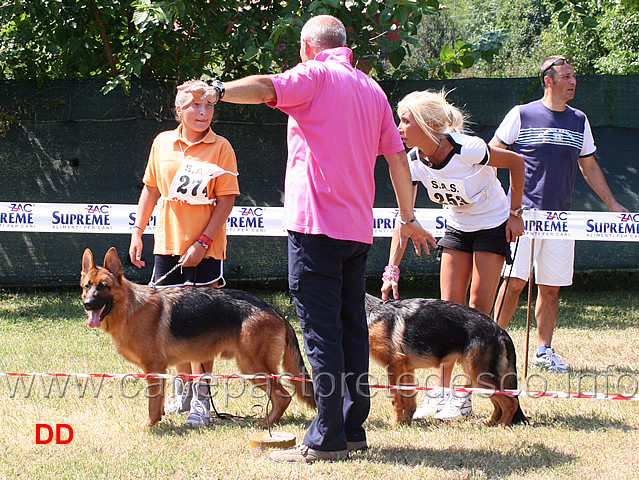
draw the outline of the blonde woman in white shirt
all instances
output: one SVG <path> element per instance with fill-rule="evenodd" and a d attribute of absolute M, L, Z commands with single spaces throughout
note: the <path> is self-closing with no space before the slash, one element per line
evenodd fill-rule
<path fill-rule="evenodd" d="M 510 262 L 510 243 L 524 232 L 521 208 L 524 180 L 524 160 L 519 154 L 503 149 L 489 147 L 482 139 L 466 134 L 465 117 L 462 111 L 447 101 L 446 91 L 415 91 L 400 101 L 397 111 L 400 121 L 398 128 L 405 145 L 410 148 L 409 161 L 412 178 L 415 183 L 414 200 L 418 190 L 418 182 L 422 183 L 432 201 L 443 205 L 446 213 L 446 229 L 444 237 L 439 240 L 441 299 L 464 304 L 468 301 L 468 305 L 488 315 L 492 310 L 504 260 Z M 440 365 L 438 381 L 441 387 L 428 392 L 413 418 L 433 417 L 446 420 L 472 413 L 470 394 L 456 394 L 445 387 L 450 384 L 454 361 Z M 387 300 L 391 291 L 395 299 L 399 297 L 399 266 L 405 249 L 401 248 L 397 228 L 392 239 L 388 264 L 383 275 L 382 298 Z M 509 199 L 496 175 L 496 168 L 507 168 L 510 172 L 511 195 Z"/>

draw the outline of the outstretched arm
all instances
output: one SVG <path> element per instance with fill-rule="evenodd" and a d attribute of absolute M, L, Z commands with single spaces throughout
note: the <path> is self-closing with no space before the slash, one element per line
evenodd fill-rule
<path fill-rule="evenodd" d="M 275 102 L 277 98 L 276 92 L 272 82 L 268 75 L 255 75 L 232 81 L 223 83 L 225 92 L 222 101 L 230 103 L 241 104 L 258 104 L 270 102 Z M 192 102 L 208 101 L 212 103 L 216 103 L 220 100 L 218 97 L 218 91 L 214 86 L 206 87 L 193 87 L 185 85 L 180 85 L 177 88 L 193 95 L 193 99 L 184 103 L 183 108 L 187 108 Z"/>
<path fill-rule="evenodd" d="M 421 254 L 421 247 L 428 255 L 429 251 L 428 242 L 436 248 L 436 241 L 432 234 L 424 229 L 416 220 L 410 221 L 414 219 L 414 191 L 406 154 L 404 150 L 393 154 L 384 155 L 388 163 L 391 180 L 394 188 L 398 203 L 399 210 L 398 219 L 404 222 L 411 222 L 404 224 L 400 222 L 399 235 L 399 247 L 406 249 L 408 238 L 412 239 L 417 256 Z"/>

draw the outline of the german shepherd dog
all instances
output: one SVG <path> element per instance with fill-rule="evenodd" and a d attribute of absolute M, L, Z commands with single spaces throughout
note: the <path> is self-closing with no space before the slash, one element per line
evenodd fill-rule
<path fill-rule="evenodd" d="M 128 360 L 142 368 L 145 374 L 164 374 L 170 365 L 186 362 L 203 362 L 213 360 L 219 353 L 224 358 L 235 358 L 241 373 L 250 375 L 261 374 L 268 375 L 277 374 L 280 361 L 288 374 L 304 379 L 308 378 L 294 329 L 286 320 L 264 301 L 244 291 L 209 287 L 195 287 L 155 288 L 130 282 L 123 275 L 123 268 L 115 248 L 110 248 L 104 258 L 104 267 L 96 266 L 92 253 L 88 248 L 83 253 L 81 280 L 83 305 L 87 312 L 89 327 L 103 329 L 112 336 L 116 350 Z M 264 426 L 272 424 L 281 417 L 291 401 L 291 395 L 276 378 L 260 378 L 251 381 L 267 393 L 272 403 L 272 408 L 268 416 L 258 423 Z M 142 426 L 152 426 L 161 420 L 164 408 L 164 380 L 149 377 L 147 381 L 149 392 L 148 417 Z M 304 403 L 315 408 L 312 384 L 305 381 L 293 381 L 295 391 Z"/>
<path fill-rule="evenodd" d="M 414 371 L 418 368 L 436 368 L 443 364 L 453 365 L 459 362 L 473 387 L 502 390 L 517 388 L 516 358 L 514 345 L 508 333 L 488 316 L 470 307 L 445 300 L 416 298 L 385 302 L 371 295 L 366 295 L 366 308 L 369 333 L 370 355 L 377 362 L 388 369 L 389 381 L 392 385 L 416 385 Z M 487 422 L 508 425 L 515 423 L 528 423 L 516 396 L 497 394 L 490 396 L 495 411 Z M 410 423 L 416 407 L 415 392 L 407 393 L 396 389 L 392 398 L 393 410 L 393 421 Z"/>

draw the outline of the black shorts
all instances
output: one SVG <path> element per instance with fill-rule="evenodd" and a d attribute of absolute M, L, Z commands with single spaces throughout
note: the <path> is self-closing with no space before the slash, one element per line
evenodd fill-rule
<path fill-rule="evenodd" d="M 506 240 L 506 229 L 507 221 L 499 226 L 489 229 L 480 230 L 473 232 L 466 232 L 455 229 L 451 227 L 446 228 L 444 236 L 438 242 L 439 249 L 446 248 L 472 253 L 476 251 L 484 251 L 494 253 L 505 257 L 507 265 L 512 263 L 509 244 Z"/>
<path fill-rule="evenodd" d="M 223 277 L 223 260 L 218 260 L 210 257 L 206 257 L 195 267 L 178 267 L 155 286 L 161 287 L 184 286 L 201 286 L 210 285 L 217 282 L 220 287 L 225 286 L 225 281 Z M 155 284 L 159 279 L 173 268 L 178 262 L 181 256 L 173 255 L 155 255 L 154 268 L 152 278 L 152 283 Z"/>

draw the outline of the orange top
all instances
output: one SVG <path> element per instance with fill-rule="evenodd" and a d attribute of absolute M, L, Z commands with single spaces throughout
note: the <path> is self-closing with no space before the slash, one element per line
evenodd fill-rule
<path fill-rule="evenodd" d="M 237 164 L 234 150 L 226 139 L 216 134 L 210 129 L 202 140 L 194 144 L 190 144 L 182 137 L 182 124 L 175 130 L 161 132 L 154 140 L 143 180 L 148 187 L 157 187 L 161 195 L 154 239 L 154 254 L 169 255 L 182 255 L 199 237 L 207 226 L 215 205 L 195 205 L 180 201 L 170 201 L 166 198 L 175 175 L 184 159 L 214 164 L 227 171 L 237 173 Z M 210 180 L 207 186 L 207 197 L 212 200 L 218 196 L 229 195 L 236 196 L 240 194 L 237 176 L 228 172 Z M 215 237 L 205 256 L 223 260 L 226 255 L 226 231 L 223 227 Z"/>

